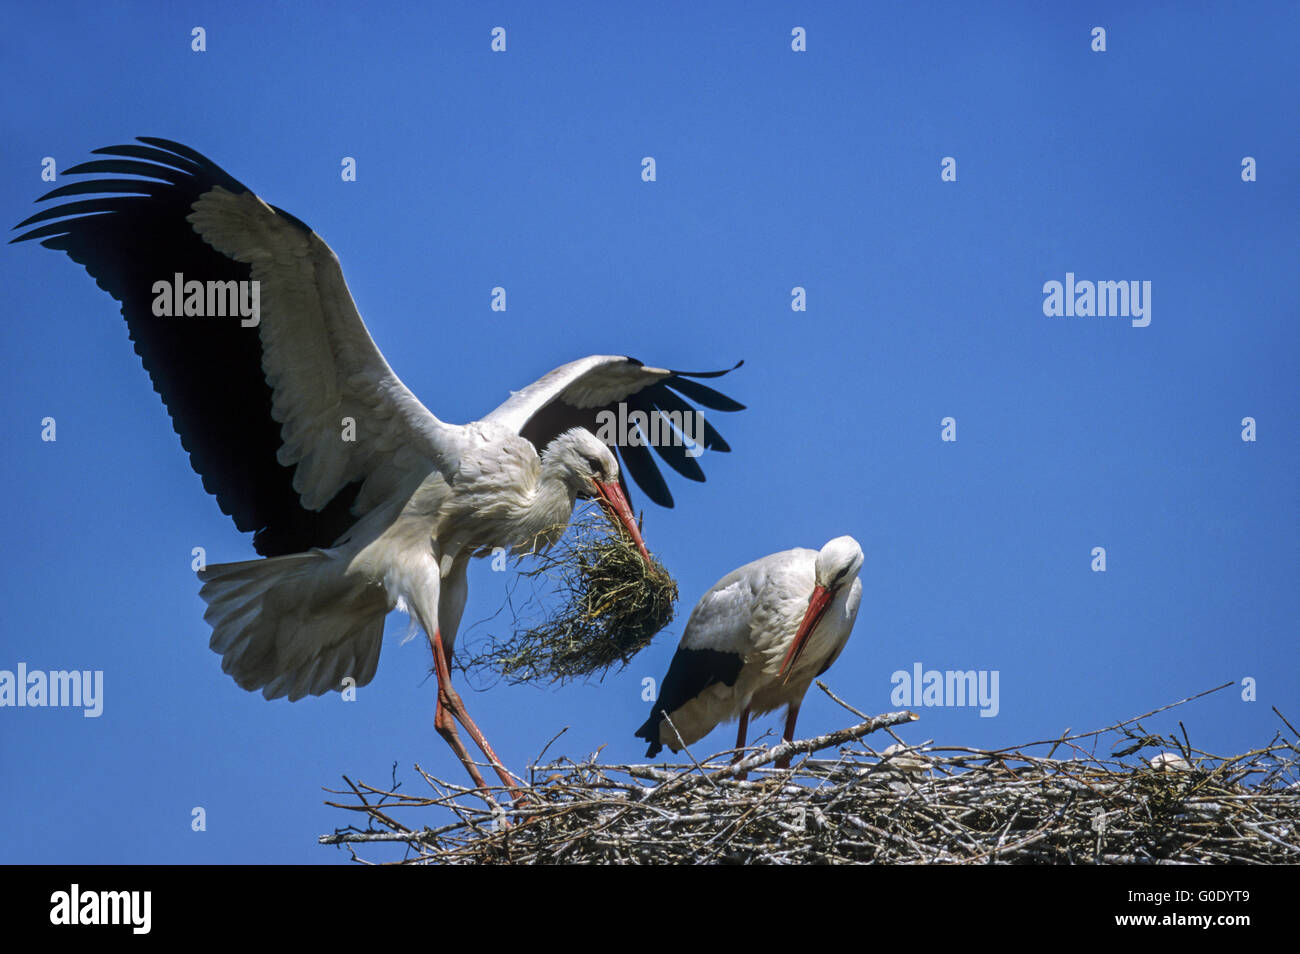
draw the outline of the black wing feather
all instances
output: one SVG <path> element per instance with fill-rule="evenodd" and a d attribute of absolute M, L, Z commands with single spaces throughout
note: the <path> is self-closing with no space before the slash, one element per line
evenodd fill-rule
<path fill-rule="evenodd" d="M 662 417 L 655 403 L 653 394 L 647 394 L 653 388 L 647 388 L 626 400 L 630 411 L 642 411 L 648 418 L 660 417 L 658 428 L 660 440 L 652 445 L 656 453 L 678 473 L 689 479 L 702 483 L 705 479 L 703 473 L 696 461 L 686 455 L 686 448 L 683 444 L 671 444 L 669 436 L 677 434 L 666 418 Z M 642 440 L 649 436 L 642 433 Z"/>
<path fill-rule="evenodd" d="M 651 394 L 651 398 L 659 410 L 682 415 L 684 421 L 686 415 L 698 413 L 671 389 L 668 383 L 664 382 L 647 389 Z M 703 449 L 720 452 L 730 452 L 730 447 L 701 413 L 700 419 L 703 423 Z M 687 458 L 694 466 L 698 476 L 693 477 L 689 474 L 683 475 L 703 482 L 704 476 L 698 465 L 698 458 Z"/>
<path fill-rule="evenodd" d="M 646 447 L 637 445 L 619 445 L 617 449 L 622 461 L 622 468 L 629 472 L 637 485 L 655 504 L 668 508 L 674 507 L 674 499 L 662 474 L 649 451 Z"/>
<path fill-rule="evenodd" d="M 694 381 L 678 372 L 678 376 L 667 380 L 664 384 L 678 391 L 684 396 L 709 409 L 730 412 L 745 410 L 744 405 L 710 387 Z"/>
<path fill-rule="evenodd" d="M 195 471 L 239 529 L 253 532 L 256 552 L 270 556 L 330 546 L 356 522 L 350 510 L 361 482 L 344 487 L 321 511 L 305 510 L 292 486 L 294 468 L 281 466 L 275 456 L 281 444 L 280 427 L 271 416 L 272 392 L 262 372 L 260 338 L 255 329 L 241 327 L 238 320 L 153 316 L 153 284 L 181 272 L 189 281 L 248 281 L 252 267 L 226 258 L 201 239 L 186 220 L 196 199 L 218 185 L 237 194 L 250 190 L 198 152 L 165 139 L 140 138 L 147 146 L 106 146 L 95 153 L 125 157 L 89 161 L 65 170 L 65 174 L 125 174 L 147 177 L 135 180 L 103 178 L 57 187 L 39 201 L 81 194 L 130 193 L 64 204 L 35 214 L 19 227 L 57 217 L 62 219 L 22 233 L 13 242 L 40 239 L 43 246 L 67 253 L 121 304 L 131 340 L 168 412 Z"/>
<path fill-rule="evenodd" d="M 715 683 L 721 682 L 728 686 L 734 685 L 744 662 L 743 658 L 737 653 L 704 649 L 678 648 L 674 655 L 648 719 L 634 734 L 650 743 L 646 755 L 654 758 L 662 748 L 660 740 L 660 723 L 665 713 L 670 715 Z"/>
<path fill-rule="evenodd" d="M 642 410 L 648 417 L 660 415 L 661 411 L 699 413 L 675 391 L 715 410 L 731 411 L 744 409 L 744 405 L 711 388 L 689 379 L 693 377 L 719 377 L 743 365 L 742 361 L 731 368 L 713 372 L 688 372 L 672 371 L 669 376 L 644 388 L 626 399 L 627 411 Z M 583 427 L 599 435 L 601 431 L 598 419 L 600 412 L 618 413 L 618 402 L 599 408 L 578 408 L 556 398 L 533 415 L 519 433 L 540 449 L 553 437 L 572 427 Z M 621 462 L 620 479 L 627 493 L 626 474 L 657 505 L 672 509 L 674 500 L 664 476 L 647 447 L 619 443 L 615 448 Z M 696 458 L 688 457 L 684 445 L 660 442 L 654 446 L 656 453 L 679 474 L 693 481 L 705 481 L 705 476 Z M 718 452 L 730 452 L 730 446 L 706 419 L 703 425 L 704 448 Z M 673 433 L 666 420 L 660 419 L 660 437 Z M 642 365 L 636 358 L 626 358 L 633 364 Z"/>

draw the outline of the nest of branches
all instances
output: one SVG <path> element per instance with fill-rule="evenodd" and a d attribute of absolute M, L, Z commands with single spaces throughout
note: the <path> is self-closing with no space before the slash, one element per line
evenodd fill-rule
<path fill-rule="evenodd" d="M 672 620 L 678 593 L 677 583 L 656 559 L 648 568 L 634 542 L 597 509 L 587 509 L 572 522 L 556 544 L 543 553 L 533 555 L 538 564 L 520 575 L 533 585 L 533 594 L 514 615 L 510 636 L 488 636 L 467 646 L 460 665 L 468 672 L 495 675 L 513 684 L 542 681 L 559 682 L 605 675 L 614 665 L 621 669 Z"/>
<path fill-rule="evenodd" d="M 895 744 L 877 751 L 864 738 L 917 718 L 910 712 L 888 713 L 820 737 L 759 750 L 733 765 L 730 752 L 688 765 L 610 765 L 562 760 L 532 767 L 532 786 L 519 806 L 495 793 L 466 789 L 417 770 L 428 789 L 420 794 L 348 782 L 347 801 L 326 803 L 366 817 L 365 830 L 352 825 L 320 838 L 320 843 L 346 846 L 358 862 L 357 847 L 396 843 L 402 853 L 386 863 L 507 864 L 598 863 L 659 864 L 742 863 L 1300 863 L 1300 750 L 1295 729 L 1278 713 L 1291 736 L 1279 732 L 1268 745 L 1232 757 L 1216 756 L 1193 747 L 1185 737 L 1150 735 L 1139 722 L 1167 707 L 1100 730 L 996 750 Z M 786 771 L 769 768 L 783 754 L 803 755 Z M 812 757 L 825 749 L 839 749 L 834 757 Z"/>

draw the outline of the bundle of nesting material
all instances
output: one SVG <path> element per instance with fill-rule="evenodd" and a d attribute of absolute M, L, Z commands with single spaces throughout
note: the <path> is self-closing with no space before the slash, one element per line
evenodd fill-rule
<path fill-rule="evenodd" d="M 535 557 L 539 564 L 522 575 L 540 586 L 515 616 L 513 636 L 489 639 L 471 655 L 465 669 L 490 671 L 512 683 L 539 681 L 561 682 L 604 675 L 616 664 L 620 670 L 673 619 L 678 585 L 656 559 L 648 567 L 638 548 L 623 529 L 614 525 L 599 509 L 588 509 L 577 516 L 556 545 Z"/>

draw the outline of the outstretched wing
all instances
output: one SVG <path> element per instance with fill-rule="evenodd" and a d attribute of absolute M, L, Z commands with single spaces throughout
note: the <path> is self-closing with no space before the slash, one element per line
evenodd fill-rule
<path fill-rule="evenodd" d="M 562 365 L 518 392 L 484 419 L 519 433 L 540 449 L 568 428 L 583 426 L 616 448 L 621 458 L 621 476 L 627 472 L 653 502 L 671 508 L 675 501 L 649 447 L 678 474 L 700 483 L 706 479 L 697 459 L 702 450 L 729 452 L 730 446 L 689 400 L 714 411 L 742 411 L 745 406 L 696 379 L 719 377 L 740 366 L 714 372 L 685 372 L 649 367 L 632 357 L 595 355 Z"/>
<path fill-rule="evenodd" d="M 38 239 L 46 247 L 65 252 L 121 303 L 132 341 L 203 484 L 241 531 L 255 531 L 254 548 L 267 557 L 332 545 L 365 512 L 400 493 L 434 467 L 454 448 L 458 430 L 440 423 L 397 378 L 374 343 L 356 309 L 333 251 L 302 220 L 271 206 L 199 152 L 169 140 L 141 137 L 139 143 L 95 149 L 106 157 L 69 168 L 65 174 L 98 176 L 54 189 L 38 201 L 92 195 L 47 208 L 17 226 L 36 226 L 11 241 Z M 194 309 L 226 313 L 231 305 L 228 282 L 256 282 L 261 304 L 257 318 L 170 315 L 173 281 L 202 283 Z M 237 287 L 252 302 L 252 284 Z"/>

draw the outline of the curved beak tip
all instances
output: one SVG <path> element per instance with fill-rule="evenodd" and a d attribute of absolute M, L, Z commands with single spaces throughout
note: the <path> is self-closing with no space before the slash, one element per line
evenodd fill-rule
<path fill-rule="evenodd" d="M 620 485 L 615 482 L 606 483 L 592 479 L 597 491 L 597 497 L 608 516 L 624 529 L 637 547 L 648 567 L 652 567 L 653 563 L 627 499 Z"/>

